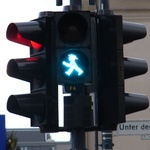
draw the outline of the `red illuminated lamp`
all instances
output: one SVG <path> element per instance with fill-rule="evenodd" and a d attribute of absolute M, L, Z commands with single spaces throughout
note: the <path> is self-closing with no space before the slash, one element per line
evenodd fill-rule
<path fill-rule="evenodd" d="M 40 49 L 42 46 L 42 42 L 39 40 L 43 39 L 41 38 L 42 34 L 41 29 L 38 22 L 32 21 L 34 22 L 22 23 L 16 23 L 18 24 L 13 23 L 9 24 L 9 25 L 7 29 L 6 36 L 8 40 L 21 44 L 27 46 L 36 50 L 40 50 Z M 38 41 L 40 42 L 37 42 Z"/>
<path fill-rule="evenodd" d="M 29 57 L 31 58 L 26 58 L 26 61 L 29 62 L 33 62 L 38 61 L 38 58 L 34 57 Z"/>

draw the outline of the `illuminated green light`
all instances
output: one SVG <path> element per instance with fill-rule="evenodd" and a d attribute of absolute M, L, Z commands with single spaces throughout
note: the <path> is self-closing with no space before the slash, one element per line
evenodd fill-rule
<path fill-rule="evenodd" d="M 89 65 L 88 60 L 85 54 L 77 50 L 67 50 L 69 51 L 65 53 L 60 57 L 59 66 L 60 73 L 63 78 L 72 82 L 78 82 L 78 83 L 83 81 L 86 77 L 87 76 L 88 68 L 88 66 L 89 68 L 88 63 Z"/>
<path fill-rule="evenodd" d="M 65 61 L 62 62 L 62 64 L 68 68 L 68 70 L 64 72 L 69 76 L 74 72 L 72 71 L 76 71 L 78 73 L 78 77 L 79 76 L 83 74 L 83 70 L 80 68 L 81 67 L 77 65 L 76 60 L 78 60 L 78 57 L 77 56 L 73 54 L 69 54 L 68 57 L 69 63 Z"/>

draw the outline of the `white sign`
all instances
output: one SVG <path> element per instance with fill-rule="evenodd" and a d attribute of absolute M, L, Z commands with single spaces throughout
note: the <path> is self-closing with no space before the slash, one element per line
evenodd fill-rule
<path fill-rule="evenodd" d="M 141 135 L 141 140 L 150 140 L 150 135 Z"/>
<path fill-rule="evenodd" d="M 145 135 L 150 134 L 150 120 L 136 120 L 134 121 L 128 121 L 125 123 L 119 124 L 117 127 L 117 131 L 113 133 L 115 134 L 113 135 L 118 135 L 116 136 L 123 135 Z"/>

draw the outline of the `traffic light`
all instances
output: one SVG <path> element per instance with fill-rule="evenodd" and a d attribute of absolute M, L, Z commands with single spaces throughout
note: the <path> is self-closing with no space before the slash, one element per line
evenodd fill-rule
<path fill-rule="evenodd" d="M 63 85 L 68 88 L 70 93 L 82 94 L 81 98 L 85 97 L 89 102 L 90 96 L 85 95 L 84 89 L 86 84 L 92 83 L 92 62 L 91 25 L 90 15 L 91 15 L 89 11 L 65 11 L 63 12 L 41 12 L 38 19 L 33 20 L 29 22 L 16 23 L 12 23 L 8 26 L 6 35 L 9 40 L 30 47 L 30 58 L 11 59 L 8 64 L 7 68 L 7 72 L 9 76 L 20 79 L 26 81 L 30 83 L 30 89 L 31 93 L 27 94 L 17 95 L 13 95 L 9 97 L 7 105 L 7 109 L 11 112 L 20 115 L 31 118 L 31 126 L 39 126 L 42 132 L 57 131 L 59 130 L 58 125 L 58 84 Z M 89 107 L 92 105 L 89 103 Z"/>
<path fill-rule="evenodd" d="M 58 84 L 63 85 L 66 92 L 72 94 L 69 96 L 64 96 L 64 128 L 86 128 L 92 125 L 92 105 L 91 98 L 86 91 L 86 85 L 92 84 L 92 57 L 93 47 L 91 41 L 91 15 L 90 11 L 66 11 L 64 12 L 58 12 L 54 14 L 55 18 L 56 30 L 56 43 L 57 59 L 58 65 L 57 63 L 58 73 L 57 75 L 58 79 Z"/>
<path fill-rule="evenodd" d="M 57 28 L 56 35 L 56 39 L 58 66 L 58 83 L 65 86 L 66 85 L 74 85 L 91 83 L 92 79 L 92 71 L 91 73 L 92 67 L 92 60 L 91 39 L 91 29 L 90 12 L 88 11 L 69 11 L 71 12 L 66 12 L 56 13 L 55 15 Z"/>
<path fill-rule="evenodd" d="M 29 22 L 16 23 L 12 23 L 8 26 L 6 35 L 8 40 L 17 43 L 28 46 L 30 49 L 30 58 L 25 58 L 11 59 L 8 63 L 7 68 L 7 72 L 9 76 L 20 79 L 26 81 L 30 83 L 30 89 L 31 93 L 19 95 L 12 95 L 8 98 L 7 107 L 8 111 L 12 112 L 12 113 L 31 118 L 31 126 L 39 126 L 42 132 L 54 131 L 58 131 L 58 93 L 57 74 L 56 63 L 57 65 L 56 56 L 55 44 L 52 42 L 55 40 L 53 35 L 54 35 L 51 24 L 52 24 L 51 17 L 42 15 L 37 19 L 33 20 Z"/>
<path fill-rule="evenodd" d="M 144 74 L 147 72 L 148 68 L 147 62 L 143 59 L 137 58 L 126 58 L 125 56 L 124 61 L 124 79 L 132 78 L 133 77 Z M 147 96 L 143 94 L 133 93 L 125 93 L 125 105 L 126 109 L 125 109 L 126 114 L 128 114 L 143 110 L 149 107 L 149 101 Z M 144 25 L 142 24 L 130 22 L 123 22 L 123 42 L 124 44 L 132 42 L 135 40 L 138 40 L 144 38 L 146 35 L 146 29 Z"/>
<path fill-rule="evenodd" d="M 115 130 L 117 126 L 118 123 L 125 122 L 125 108 L 124 103 L 125 105 L 124 94 L 124 77 L 123 79 L 124 74 L 123 51 L 122 24 L 122 17 L 118 15 L 103 15 L 99 14 L 96 18 L 97 24 L 97 76 L 97 108 L 98 106 L 97 119 L 98 119 L 97 123 L 99 130 Z"/>
<path fill-rule="evenodd" d="M 142 38 L 146 37 L 146 30 L 145 26 L 140 24 L 128 22 L 122 22 L 122 16 L 116 15 L 100 15 L 102 14 L 96 16 L 97 24 L 97 66 L 98 70 L 97 75 L 97 93 L 98 115 L 98 128 L 101 130 L 116 130 L 117 125 L 126 121 L 125 116 L 127 114 L 133 113 L 142 110 L 146 109 L 148 106 L 148 100 L 147 96 L 143 94 L 129 93 L 125 93 L 124 85 L 124 79 L 130 78 L 136 76 L 146 73 L 148 68 L 145 60 L 136 58 L 128 58 L 123 56 L 123 44 L 129 43 Z"/>

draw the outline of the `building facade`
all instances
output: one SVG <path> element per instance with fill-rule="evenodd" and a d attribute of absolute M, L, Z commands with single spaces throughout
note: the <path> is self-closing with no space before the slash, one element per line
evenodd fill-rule
<path fill-rule="evenodd" d="M 6 132 L 7 136 L 13 135 L 13 137 L 17 139 L 17 143 L 16 148 L 15 150 L 69 150 L 71 147 L 70 141 L 66 142 L 57 142 L 52 139 L 49 133 L 41 133 L 39 129 L 37 128 L 27 128 L 23 129 L 24 128 L 20 129 L 7 129 Z"/>

